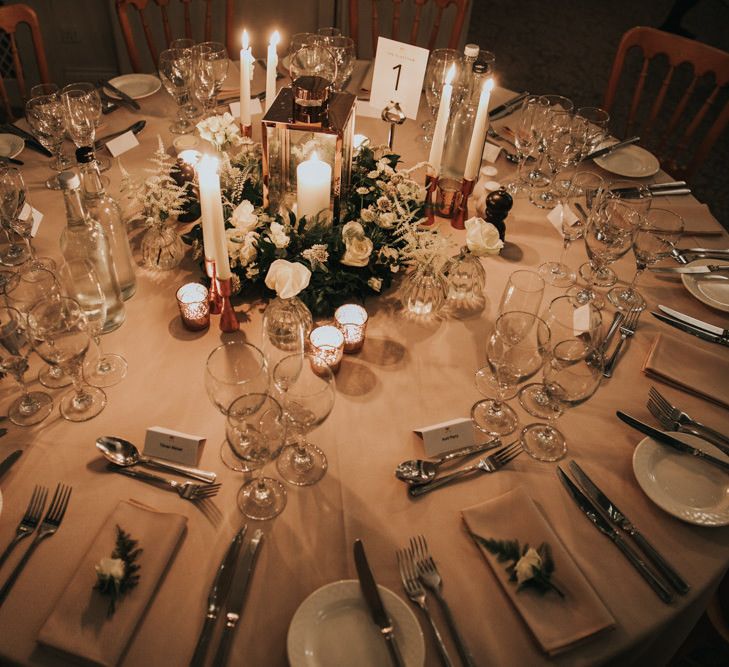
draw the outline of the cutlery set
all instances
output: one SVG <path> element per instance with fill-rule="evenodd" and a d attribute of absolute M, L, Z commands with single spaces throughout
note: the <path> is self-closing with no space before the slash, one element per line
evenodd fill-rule
<path fill-rule="evenodd" d="M 661 312 L 651 312 L 652 315 L 659 320 L 673 327 L 707 341 L 727 346 L 729 346 L 729 329 L 725 329 L 690 316 L 660 304 L 658 307 Z"/>
<path fill-rule="evenodd" d="M 642 311 L 638 310 L 633 310 L 626 314 L 616 315 L 603 345 L 603 352 L 606 352 L 611 339 L 618 330 L 620 334 L 620 338 L 612 354 L 605 363 L 603 372 L 603 376 L 607 378 L 611 377 L 620 358 L 620 353 L 626 341 L 634 335 L 637 328 L 637 324 Z"/>
<path fill-rule="evenodd" d="M 671 257 L 681 264 L 687 264 L 697 259 L 720 259 L 729 260 L 729 249 L 692 248 L 681 249 L 673 248 L 671 252 Z"/>

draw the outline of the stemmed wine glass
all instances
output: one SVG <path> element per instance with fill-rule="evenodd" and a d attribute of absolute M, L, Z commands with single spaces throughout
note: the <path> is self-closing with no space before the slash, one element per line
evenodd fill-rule
<path fill-rule="evenodd" d="M 79 82 L 66 85 L 61 92 L 61 98 L 64 104 L 64 112 L 66 116 L 66 124 L 67 132 L 77 148 L 87 146 L 94 150 L 94 143 L 97 128 L 101 125 L 102 117 L 102 101 L 97 87 L 88 82 Z M 94 157 L 101 171 L 107 171 L 110 167 L 110 161 L 102 156 L 97 156 L 94 151 Z"/>
<path fill-rule="evenodd" d="M 25 234 L 25 228 L 19 220 L 20 215 L 25 203 L 26 195 L 26 187 L 20 170 L 12 166 L 0 166 L 0 217 L 3 228 L 8 237 L 8 245 L 0 257 L 0 263 L 7 266 L 16 266 L 25 262 L 34 256 L 30 244 L 30 233 Z M 13 241 L 12 234 L 18 234 L 24 238 L 26 242 L 22 244 Z M 32 215 L 29 224 L 32 228 Z M 22 234 L 19 228 L 24 229 Z"/>
<path fill-rule="evenodd" d="M 581 404 L 590 398 L 597 390 L 603 377 L 604 359 L 599 350 L 587 341 L 579 338 L 571 338 L 560 342 L 553 347 L 544 368 L 544 390 L 550 402 L 549 423 L 544 424 L 538 423 L 527 425 L 521 432 L 521 442 L 525 451 L 536 460 L 548 462 L 559 460 L 566 454 L 567 448 L 564 435 L 553 426 L 554 421 L 567 409 Z"/>
<path fill-rule="evenodd" d="M 633 241 L 633 249 L 636 261 L 636 272 L 629 286 L 623 287 L 615 287 L 608 292 L 608 299 L 619 310 L 624 311 L 643 310 L 646 306 L 646 302 L 635 287 L 640 276 L 647 267 L 671 256 L 672 251 L 682 235 L 684 227 L 684 222 L 681 216 L 666 209 L 652 208 L 641 217 Z"/>
<path fill-rule="evenodd" d="M 200 116 L 201 110 L 200 106 L 195 103 L 195 99 L 192 91 L 194 82 L 194 62 L 193 49 L 195 45 L 195 40 L 188 38 L 178 38 L 169 43 L 169 49 L 183 49 L 189 53 L 191 60 L 188 88 L 183 105 L 183 111 L 186 118 L 190 120 L 194 120 Z"/>
<path fill-rule="evenodd" d="M 486 357 L 487 365 L 476 372 L 476 386 L 486 396 L 496 393 L 496 398 L 487 398 L 474 404 L 471 410 L 471 417 L 476 428 L 491 436 L 507 435 L 515 430 L 518 424 L 518 418 L 514 410 L 504 402 L 516 396 L 518 385 L 536 374 L 543 365 L 550 339 L 549 329 L 545 322 L 534 314 L 521 311 L 511 311 L 501 315 L 496 322 L 487 344 Z"/>
<path fill-rule="evenodd" d="M 37 96 L 28 100 L 25 107 L 27 120 L 34 134 L 41 144 L 53 154 L 50 165 L 53 170 L 60 172 L 69 168 L 73 164 L 64 153 L 62 148 L 66 130 L 62 103 L 59 94 Z M 45 183 L 49 189 L 60 189 L 60 184 L 57 175 L 53 175 Z"/>
<path fill-rule="evenodd" d="M 585 147 L 583 157 L 596 150 L 606 138 L 608 134 L 608 126 L 610 118 L 609 113 L 602 108 L 594 107 L 579 107 L 576 112 L 575 115 L 584 119 L 588 122 Z"/>
<path fill-rule="evenodd" d="M 166 90 L 173 98 L 177 106 L 177 120 L 168 128 L 173 134 L 186 134 L 194 130 L 194 125 L 189 119 L 185 111 L 185 105 L 188 100 L 191 83 L 192 71 L 192 49 L 177 49 L 163 50 L 159 56 L 159 70 L 160 78 Z"/>
<path fill-rule="evenodd" d="M 72 378 L 74 389 L 63 396 L 60 402 L 60 412 L 65 419 L 76 422 L 85 421 L 98 415 L 106 406 L 106 395 L 102 390 L 84 383 L 82 371 L 83 362 L 91 342 L 87 321 L 83 311 L 75 300 L 65 297 L 52 299 L 44 299 L 33 306 L 28 315 L 28 324 L 37 353 L 48 363 L 61 366 Z"/>
<path fill-rule="evenodd" d="M 226 439 L 228 446 L 224 451 L 223 459 L 230 468 L 237 469 L 236 465 L 239 461 L 248 469 L 261 470 L 267 463 L 278 455 L 285 442 L 286 430 L 284 414 L 280 404 L 268 394 L 246 394 L 236 399 L 229 408 L 226 429 Z M 273 518 L 283 510 L 287 501 L 286 489 L 278 480 L 259 474 L 256 478 L 244 484 L 240 489 L 237 497 L 238 507 L 244 515 L 251 519 L 264 520 Z M 227 462 L 226 458 L 232 458 L 232 463 Z"/>
<path fill-rule="evenodd" d="M 355 48 L 353 38 L 341 35 L 335 35 L 325 36 L 317 35 L 313 42 L 325 46 L 333 55 L 337 65 L 337 74 L 332 86 L 333 90 L 338 91 L 343 90 L 353 73 L 355 57 Z"/>
<path fill-rule="evenodd" d="M 84 375 L 88 383 L 96 387 L 108 387 L 119 383 L 127 374 L 127 363 L 122 355 L 103 353 L 100 339 L 107 314 L 105 295 L 93 263 L 88 260 L 78 259 L 66 262 L 61 268 L 60 273 L 68 296 L 76 300 L 86 316 L 89 332 L 98 350 L 98 355 L 93 364 L 87 364 L 84 370 Z"/>
<path fill-rule="evenodd" d="M 455 65 L 456 71 L 454 81 L 458 81 L 461 63 L 461 55 L 454 49 L 441 48 L 431 51 L 426 70 L 424 82 L 425 97 L 430 117 L 422 127 L 424 134 L 418 137 L 419 142 L 429 144 L 433 141 L 434 120 L 440 104 L 442 89 L 451 66 Z"/>
<path fill-rule="evenodd" d="M 518 163 L 516 177 L 505 184 L 506 189 L 512 194 L 517 194 L 529 188 L 530 180 L 527 170 L 528 158 L 537 152 L 541 140 L 543 123 L 545 119 L 547 104 L 543 98 L 531 96 L 525 99 L 522 105 L 514 130 L 514 141 Z"/>
<path fill-rule="evenodd" d="M 499 315 L 511 311 L 519 311 L 531 313 L 536 315 L 540 310 L 545 288 L 545 283 L 538 273 L 525 269 L 519 269 L 510 274 L 500 300 L 498 311 Z"/>
<path fill-rule="evenodd" d="M 335 399 L 335 386 L 333 372 L 310 354 L 294 354 L 284 358 L 274 367 L 272 376 L 273 382 L 280 395 L 286 422 L 296 436 L 296 444 L 285 446 L 277 460 L 277 469 L 285 481 L 298 486 L 312 485 L 320 480 L 325 473 L 328 465 L 326 456 L 320 448 L 306 440 L 306 434 L 323 423 L 332 411 Z"/>
<path fill-rule="evenodd" d="M 11 374 L 21 388 L 22 394 L 8 407 L 8 417 L 15 425 L 28 426 L 39 423 L 49 415 L 53 407 L 52 398 L 47 393 L 38 391 L 29 392 L 24 377 L 29 367 L 28 356 L 32 350 L 29 338 L 26 331 L 26 319 L 19 311 L 10 307 L 0 307 L 0 344 L 8 354 L 0 354 L 0 371 Z"/>
<path fill-rule="evenodd" d="M 204 42 L 193 47 L 193 62 L 197 97 L 203 106 L 203 115 L 214 113 L 217 96 L 227 75 L 229 63 L 228 55 L 224 45 L 217 42 Z"/>

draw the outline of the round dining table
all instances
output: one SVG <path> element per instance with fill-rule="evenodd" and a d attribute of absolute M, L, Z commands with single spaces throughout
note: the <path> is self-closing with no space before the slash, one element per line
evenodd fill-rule
<path fill-rule="evenodd" d="M 729 412 L 725 408 L 647 377 L 642 368 L 657 334 L 678 338 L 696 348 L 727 357 L 727 349 L 668 327 L 648 314 L 660 303 L 729 329 L 729 315 L 695 300 L 676 277 L 645 272 L 638 286 L 648 305 L 613 374 L 589 401 L 567 412 L 558 423 L 569 445 L 566 460 L 576 460 L 690 584 L 690 592 L 664 604 L 610 541 L 582 514 L 559 481 L 555 463 L 543 463 L 523 454 L 496 473 L 479 475 L 415 499 L 393 472 L 400 461 L 426 456 L 417 428 L 469 416 L 472 404 L 481 398 L 473 375 L 484 363 L 487 339 L 496 318 L 500 296 L 511 272 L 558 258 L 563 242 L 544 211 L 519 194 L 506 221 L 506 245 L 500 254 L 481 258 L 486 275 L 484 311 L 462 319 L 444 315 L 427 319 L 405 315 L 395 288 L 365 302 L 369 321 L 363 350 L 345 356 L 336 378 L 336 401 L 330 417 L 310 435 L 328 457 L 328 469 L 321 482 L 309 487 L 286 486 L 288 505 L 276 519 L 263 522 L 245 521 L 235 500 L 245 478 L 220 462 L 226 421 L 207 396 L 204 379 L 206 358 L 221 342 L 240 339 L 260 346 L 264 300 L 241 295 L 233 299 L 241 330 L 224 334 L 214 314 L 209 329 L 195 332 L 183 328 L 174 294 L 183 283 L 202 280 L 201 269 L 188 253 L 180 266 L 168 272 L 137 267 L 138 291 L 126 304 L 126 320 L 119 329 L 103 337 L 104 350 L 125 356 L 129 371 L 122 382 L 105 390 L 109 401 L 100 415 L 84 423 L 68 423 L 57 411 L 31 429 L 12 426 L 0 441 L 0 460 L 17 448 L 24 454 L 1 481 L 0 548 L 10 542 L 36 484 L 53 489 L 61 481 L 74 489 L 59 532 L 41 543 L 0 609 L 0 662 L 7 664 L 60 665 L 72 660 L 38 643 L 38 635 L 102 525 L 121 500 L 132 500 L 159 511 L 186 516 L 186 530 L 119 661 L 123 666 L 189 665 L 203 621 L 211 582 L 234 533 L 247 522 L 249 536 L 260 527 L 264 539 L 232 645 L 229 664 L 257 667 L 287 666 L 287 634 L 295 611 L 310 594 L 335 581 L 357 579 L 352 544 L 361 538 L 377 582 L 394 593 L 415 613 L 423 633 L 426 666 L 442 664 L 427 619 L 404 595 L 395 553 L 413 537 L 423 534 L 442 574 L 443 591 L 476 665 L 659 665 L 670 659 L 700 617 L 729 565 L 729 528 L 694 525 L 663 511 L 642 492 L 633 470 L 633 452 L 643 436 L 617 419 L 617 409 L 655 425 L 645 404 L 652 384 L 695 418 L 729 434 Z M 461 512 L 519 487 L 531 498 L 615 621 L 613 627 L 550 657 L 540 649 L 518 611 L 467 532 Z M 115 435 L 143 447 L 147 428 L 158 426 L 206 438 L 198 466 L 216 472 L 222 487 L 213 500 L 201 505 L 109 470 L 94 443 L 100 435 Z M 99 136 L 146 119 L 137 146 L 111 162 L 109 191 L 117 197 L 121 180 L 119 161 L 131 173 L 141 174 L 161 138 L 173 155 L 170 125 L 175 111 L 171 98 L 162 90 L 139 101 L 142 110 L 120 109 L 104 117 Z M 46 158 L 27 149 L 20 155 L 30 203 L 45 216 L 33 242 L 37 255 L 61 259 L 59 239 L 65 224 L 63 196 L 43 187 L 50 170 Z M 407 167 L 427 159 L 428 145 L 419 139 L 426 110 L 423 103 L 418 121 L 411 119 L 395 130 L 394 149 Z M 359 111 L 355 128 L 375 145 L 386 142 L 388 125 Z M 485 171 L 482 181 L 505 182 L 516 170 L 502 153 Z M 715 220 L 715 235 L 682 239 L 682 246 L 728 247 L 729 239 Z M 681 207 L 684 215 L 707 210 L 690 195 L 664 197 L 661 207 Z M 464 243 L 465 232 L 451 228 L 449 219 L 437 218 L 439 229 L 450 238 L 454 256 Z M 622 281 L 629 281 L 636 267 L 631 253 L 612 266 Z M 433 610 L 455 665 L 458 653 L 432 596 Z M 7 377 L 0 385 L 0 399 L 6 407 L 18 394 L 18 387 Z M 583 242 L 575 242 L 565 257 L 574 268 L 586 261 Z M 330 664 L 315 652 L 290 658 L 292 666 Z M 28 545 L 23 542 L 0 570 L 1 583 Z M 492 106 L 510 97 L 509 90 L 495 89 Z M 534 420 L 512 400 L 523 426 Z M 544 304 L 563 291 L 547 286 Z M 133 246 L 138 243 L 140 229 L 130 225 Z M 254 138 L 260 137 L 260 117 L 254 117 Z M 663 172 L 640 182 L 671 179 Z M 612 309 L 605 309 L 604 327 L 612 320 Z M 29 377 L 41 366 L 33 357 Z M 50 390 L 56 402 L 64 390 Z M 274 463 L 264 470 L 276 477 Z"/>

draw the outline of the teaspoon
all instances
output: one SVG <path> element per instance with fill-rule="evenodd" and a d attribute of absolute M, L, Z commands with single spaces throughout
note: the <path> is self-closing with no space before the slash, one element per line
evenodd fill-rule
<path fill-rule="evenodd" d="M 401 480 L 414 485 L 424 484 L 434 479 L 440 466 L 445 463 L 472 454 L 478 453 L 497 446 L 500 444 L 500 440 L 497 438 L 487 442 L 462 448 L 451 452 L 439 458 L 430 460 L 422 459 L 418 459 L 405 461 L 397 466 L 395 473 L 396 477 Z"/>

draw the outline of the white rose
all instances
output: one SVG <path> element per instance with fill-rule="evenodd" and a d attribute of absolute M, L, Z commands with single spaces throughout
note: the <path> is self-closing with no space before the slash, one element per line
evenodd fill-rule
<path fill-rule="evenodd" d="M 311 274 L 310 270 L 302 264 L 297 262 L 291 262 L 281 259 L 277 259 L 271 265 L 266 276 L 265 281 L 266 286 L 275 291 L 280 298 L 287 299 L 295 296 L 308 286 L 310 280 Z"/>
<path fill-rule="evenodd" d="M 269 236 L 275 247 L 281 249 L 286 247 L 289 243 L 290 237 L 285 234 L 283 225 L 275 222 L 270 225 Z"/>
<path fill-rule="evenodd" d="M 376 221 L 378 226 L 384 229 L 389 229 L 395 224 L 397 217 L 394 212 L 388 212 L 380 215 Z"/>
<path fill-rule="evenodd" d="M 381 289 L 382 285 L 382 280 L 374 276 L 368 279 L 367 283 L 374 291 L 379 293 Z"/>
<path fill-rule="evenodd" d="M 515 566 L 515 570 L 517 581 L 519 585 L 532 578 L 534 574 L 534 569 L 539 569 L 542 564 L 542 559 L 534 548 L 529 548 L 524 556 L 521 557 Z"/>
<path fill-rule="evenodd" d="M 498 254 L 504 245 L 499 236 L 498 231 L 494 225 L 478 217 L 473 217 L 465 222 L 466 232 L 466 243 L 470 252 L 477 256 Z"/>
<path fill-rule="evenodd" d="M 364 234 L 364 229 L 360 223 L 355 221 L 350 221 L 343 226 L 342 233 L 342 237 L 344 241 L 346 249 L 345 253 L 340 262 L 346 266 L 359 267 L 367 266 L 370 255 L 373 249 L 373 242 Z"/>
<path fill-rule="evenodd" d="M 239 230 L 244 233 L 251 231 L 258 225 L 258 218 L 254 211 L 254 206 L 249 200 L 243 200 L 236 208 L 231 215 L 230 222 Z"/>
<path fill-rule="evenodd" d="M 125 565 L 122 559 L 105 557 L 101 559 L 95 568 L 98 575 L 105 578 L 113 578 L 120 581 L 124 576 L 125 570 Z"/>

